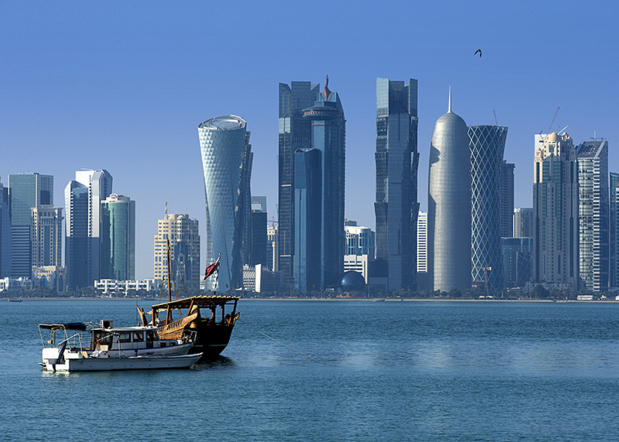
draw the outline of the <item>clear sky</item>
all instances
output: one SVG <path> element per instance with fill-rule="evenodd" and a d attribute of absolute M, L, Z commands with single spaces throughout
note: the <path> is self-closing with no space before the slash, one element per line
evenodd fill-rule
<path fill-rule="evenodd" d="M 0 176 L 5 186 L 11 173 L 32 172 L 55 175 L 55 205 L 64 207 L 64 187 L 80 168 L 107 169 L 114 177 L 114 191 L 136 200 L 137 224 L 137 278 L 153 277 L 153 238 L 167 200 L 170 213 L 186 213 L 199 220 L 204 254 L 205 219 L 203 179 L 197 128 L 202 121 L 226 114 L 236 114 L 247 120 L 254 154 L 252 193 L 268 197 L 269 218 L 276 217 L 278 83 L 297 80 L 323 83 L 328 73 L 330 90 L 339 92 L 347 118 L 346 217 L 374 228 L 375 170 L 375 78 L 419 79 L 419 195 L 422 211 L 427 208 L 428 156 L 434 121 L 447 110 L 448 86 L 453 86 L 453 110 L 469 124 L 494 124 L 493 109 L 500 125 L 509 126 L 505 159 L 516 164 L 516 207 L 531 207 L 534 134 L 566 128 L 577 144 L 596 135 L 609 139 L 609 170 L 619 172 L 619 123 L 618 119 L 619 37 L 616 31 L 619 3 L 615 1 L 367 1 L 176 1 L 110 2 L 1 0 L 0 7 Z M 557 108 L 561 107 L 551 128 L 550 123 Z M 479 48 L 484 52 L 481 58 L 473 54 Z"/>

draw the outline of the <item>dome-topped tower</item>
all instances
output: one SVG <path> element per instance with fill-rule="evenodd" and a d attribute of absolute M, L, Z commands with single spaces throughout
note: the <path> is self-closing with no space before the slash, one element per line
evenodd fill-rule
<path fill-rule="evenodd" d="M 428 227 L 428 270 L 433 273 L 434 289 L 444 291 L 470 288 L 471 284 L 471 186 L 469 142 L 467 125 L 461 117 L 452 112 L 451 90 L 450 89 L 448 111 L 436 120 L 431 146 L 429 172 Z"/>

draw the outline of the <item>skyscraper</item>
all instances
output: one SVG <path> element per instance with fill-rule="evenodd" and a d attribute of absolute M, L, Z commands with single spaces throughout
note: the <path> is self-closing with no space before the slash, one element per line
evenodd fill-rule
<path fill-rule="evenodd" d="M 267 265 L 267 213 L 266 196 L 252 196 L 251 207 L 251 259 L 249 264 L 252 266 L 262 264 L 266 269 Z"/>
<path fill-rule="evenodd" d="M 56 208 L 51 205 L 42 205 L 40 206 L 31 208 L 32 230 L 31 228 L 31 247 L 32 267 L 45 266 L 62 266 L 62 220 L 63 222 L 62 208 Z"/>
<path fill-rule="evenodd" d="M 218 278 L 218 290 L 229 291 L 243 286 L 243 272 L 242 246 L 245 242 L 244 236 L 251 206 L 246 204 L 250 178 L 251 148 L 245 120 L 237 116 L 230 115 L 210 119 L 200 124 L 198 128 L 205 184 L 207 245 L 206 258 L 208 263 L 213 263 L 221 253 Z M 214 280 L 210 277 L 207 281 L 207 287 L 213 289 Z"/>
<path fill-rule="evenodd" d="M 507 163 L 504 159 L 500 168 L 499 203 L 500 207 L 499 218 L 499 233 L 501 237 L 513 237 L 514 192 L 514 172 L 515 164 Z"/>
<path fill-rule="evenodd" d="M 182 287 L 183 282 L 192 289 L 199 289 L 201 273 L 200 264 L 200 241 L 198 220 L 192 219 L 186 214 L 170 214 L 166 213 L 164 219 L 158 221 L 158 229 L 154 239 L 154 278 L 163 281 L 167 276 L 167 240 L 170 240 L 170 251 L 173 273 L 177 287 Z"/>
<path fill-rule="evenodd" d="M 428 213 L 428 258 L 429 270 L 432 274 L 434 290 L 449 291 L 453 289 L 468 289 L 471 285 L 471 177 L 468 129 L 463 119 L 452 112 L 450 92 L 448 111 L 436 121 L 432 138 L 430 155 Z"/>
<path fill-rule="evenodd" d="M 319 268 L 322 287 L 339 287 L 343 273 L 345 236 L 344 227 L 345 187 L 345 132 L 346 122 L 342 105 L 338 93 L 328 90 L 328 75 L 326 84 L 318 99 L 313 106 L 304 110 L 303 118 L 311 121 L 311 147 L 320 151 L 321 185 L 321 211 L 320 240 L 321 244 Z"/>
<path fill-rule="evenodd" d="M 10 220 L 8 190 L 0 181 L 0 278 L 11 277 L 12 246 L 11 222 Z"/>
<path fill-rule="evenodd" d="M 100 217 L 101 221 L 100 228 L 100 279 L 114 279 L 122 281 L 135 280 L 135 202 L 128 197 L 122 195 L 112 194 L 101 203 Z"/>
<path fill-rule="evenodd" d="M 417 80 L 411 79 L 407 82 L 378 78 L 377 83 L 377 110 L 376 123 L 377 133 L 375 158 L 376 164 L 376 200 L 375 205 L 376 227 L 376 243 L 377 259 L 386 262 L 389 290 L 401 288 L 416 289 L 416 234 L 419 205 L 417 198 L 417 175 L 419 154 L 417 148 L 418 115 L 417 110 Z"/>
<path fill-rule="evenodd" d="M 493 290 L 501 290 L 503 277 L 502 268 L 501 243 L 501 183 L 503 163 L 503 156 L 508 128 L 503 126 L 487 126 L 469 126 L 468 133 L 470 138 L 471 166 L 471 258 L 472 278 L 474 282 L 487 282 L 487 287 Z M 513 173 L 512 175 L 512 191 L 513 189 Z M 510 215 L 514 208 L 509 211 Z"/>
<path fill-rule="evenodd" d="M 521 238 L 524 237 L 533 237 L 533 208 L 515 208 L 513 216 L 513 237 Z"/>
<path fill-rule="evenodd" d="M 67 268 L 67 286 L 74 288 L 92 286 L 95 280 L 100 278 L 100 218 L 101 202 L 112 194 L 113 177 L 105 170 L 83 170 L 76 172 L 76 179 L 69 182 L 65 189 L 65 214 L 66 218 L 65 227 L 65 264 Z"/>
<path fill-rule="evenodd" d="M 610 172 L 610 177 L 610 258 L 609 287 L 614 288 L 619 287 L 619 173 Z"/>
<path fill-rule="evenodd" d="M 571 137 L 564 133 L 560 134 L 556 133 L 535 135 L 535 151 L 533 197 L 533 272 L 532 279 L 534 283 L 546 283 L 557 288 L 578 289 L 579 281 L 578 172 L 576 153 Z"/>
<path fill-rule="evenodd" d="M 278 260 L 277 267 L 281 273 L 282 286 L 286 289 L 292 289 L 294 281 L 294 274 L 293 263 L 295 239 L 294 234 L 294 215 L 295 211 L 294 190 L 294 155 L 297 149 L 312 147 L 311 132 L 311 121 L 303 117 L 303 110 L 313 105 L 318 97 L 320 86 L 309 82 L 293 82 L 289 85 L 283 83 L 279 83 L 279 158 L 278 217 Z"/>
<path fill-rule="evenodd" d="M 427 219 L 428 215 L 427 212 L 419 212 L 417 226 L 417 272 L 423 272 L 428 273 L 427 253 L 428 255 L 427 226 Z"/>
<path fill-rule="evenodd" d="M 31 173 L 27 174 L 9 175 L 9 195 L 12 238 L 12 265 L 11 276 L 16 277 L 31 277 L 32 272 L 31 241 L 31 208 L 53 204 L 53 176 Z"/>
<path fill-rule="evenodd" d="M 578 218 L 579 232 L 579 272 L 581 281 L 588 290 L 599 292 L 608 288 L 609 255 L 609 199 L 608 176 L 608 141 L 588 141 L 583 143 L 576 148 L 578 163 L 579 214 Z"/>

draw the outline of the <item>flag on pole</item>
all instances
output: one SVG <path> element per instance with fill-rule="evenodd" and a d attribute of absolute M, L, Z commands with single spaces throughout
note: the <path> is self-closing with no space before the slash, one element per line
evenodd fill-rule
<path fill-rule="evenodd" d="M 220 254 L 218 258 L 214 263 L 210 265 L 206 268 L 205 272 L 204 281 L 216 271 L 218 271 L 219 266 L 220 262 Z"/>

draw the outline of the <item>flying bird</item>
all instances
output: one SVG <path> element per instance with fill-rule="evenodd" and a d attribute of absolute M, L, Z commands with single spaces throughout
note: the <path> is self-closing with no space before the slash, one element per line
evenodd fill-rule
<path fill-rule="evenodd" d="M 482 57 L 482 53 L 481 49 L 477 49 L 474 54 L 475 55 L 477 55 L 478 52 L 479 54 L 480 59 Z"/>

